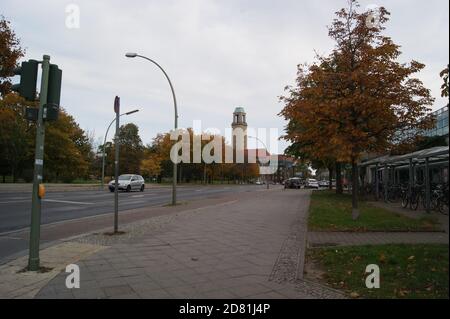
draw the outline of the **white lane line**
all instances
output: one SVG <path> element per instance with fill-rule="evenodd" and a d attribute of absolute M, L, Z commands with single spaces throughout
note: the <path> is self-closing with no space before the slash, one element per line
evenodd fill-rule
<path fill-rule="evenodd" d="M 57 200 L 47 199 L 42 200 L 46 202 L 64 203 L 71 204 L 88 205 L 92 205 L 95 203 L 81 202 L 69 201 Z"/>
<path fill-rule="evenodd" d="M 130 197 L 135 198 L 141 198 L 145 196 L 143 195 L 133 195 Z"/>

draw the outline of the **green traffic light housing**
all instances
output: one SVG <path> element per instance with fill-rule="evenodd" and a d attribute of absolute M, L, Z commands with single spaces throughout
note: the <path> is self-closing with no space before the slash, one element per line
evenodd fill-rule
<path fill-rule="evenodd" d="M 55 105 L 60 106 L 61 87 L 62 77 L 62 70 L 59 69 L 57 65 L 51 64 L 50 63 L 49 74 L 49 78 L 47 96 L 47 104 Z"/>
<path fill-rule="evenodd" d="M 14 75 L 20 75 L 20 84 L 16 84 L 12 85 L 11 89 L 16 92 L 22 97 L 29 101 L 35 101 L 36 97 L 37 76 L 38 70 L 38 66 L 39 62 L 35 60 L 31 60 L 22 62 L 21 66 L 14 70 Z"/>

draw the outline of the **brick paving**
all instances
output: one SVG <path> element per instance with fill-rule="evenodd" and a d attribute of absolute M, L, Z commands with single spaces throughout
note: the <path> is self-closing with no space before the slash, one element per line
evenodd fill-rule
<path fill-rule="evenodd" d="M 340 246 L 370 245 L 393 244 L 449 244 L 449 237 L 447 233 L 441 232 L 414 232 L 410 233 L 406 232 L 367 232 L 363 233 L 351 232 L 309 232 L 307 236 L 307 243 L 308 247 Z"/>
<path fill-rule="evenodd" d="M 37 298 L 304 298 L 342 298 L 341 294 L 325 287 L 299 279 L 298 272 L 302 268 L 306 234 L 306 215 L 309 204 L 310 191 L 284 191 L 277 189 L 243 195 L 236 201 L 179 214 L 155 227 L 150 227 L 138 236 L 115 242 L 109 247 L 77 263 L 81 273 L 81 288 L 68 290 L 65 286 L 66 273 L 62 273 L 57 276 L 37 294 Z M 92 236 L 86 240 L 98 240 Z"/>

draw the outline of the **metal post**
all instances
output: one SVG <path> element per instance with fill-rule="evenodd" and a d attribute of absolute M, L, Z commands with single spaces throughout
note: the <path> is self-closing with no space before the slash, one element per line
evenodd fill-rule
<path fill-rule="evenodd" d="M 39 186 L 42 182 L 43 178 L 44 143 L 45 141 L 45 125 L 43 121 L 43 112 L 44 106 L 47 102 L 48 80 L 49 74 L 50 56 L 44 54 L 42 64 L 42 73 L 40 93 L 39 110 L 37 125 L 36 136 L 35 154 L 34 173 L 33 185 L 32 204 L 30 234 L 29 253 L 28 270 L 33 271 L 37 271 L 40 267 L 39 249 L 40 239 L 41 207 L 41 199 L 38 194 Z"/>
<path fill-rule="evenodd" d="M 383 177 L 384 191 L 384 201 L 387 202 L 388 192 L 388 186 L 389 172 L 388 167 L 386 164 L 384 167 Z"/>
<path fill-rule="evenodd" d="M 105 167 L 105 149 L 106 141 L 109 130 L 111 126 L 116 120 L 115 118 L 109 125 L 106 132 L 104 139 L 102 154 L 102 176 L 101 185 L 102 189 L 104 189 L 104 185 Z"/>
<path fill-rule="evenodd" d="M 153 63 L 154 64 L 162 71 L 168 82 L 172 93 L 175 114 L 174 115 L 174 129 L 177 130 L 178 128 L 178 110 L 177 101 L 174 88 L 172 83 L 168 75 L 164 69 L 155 61 L 147 57 L 134 53 L 127 53 L 126 56 L 131 58 L 138 57 L 142 58 Z M 177 192 L 176 190 L 178 173 L 177 175 L 177 163 L 173 163 L 173 167 L 172 200 L 172 204 L 174 207 L 177 203 Z"/>
<path fill-rule="evenodd" d="M 119 138 L 119 122 L 120 114 L 119 116 L 120 110 L 119 112 L 120 105 L 120 100 L 117 96 L 116 98 L 116 102 L 119 107 L 115 108 L 116 113 L 116 117 L 115 122 L 116 120 L 115 142 L 115 184 L 114 193 L 115 191 L 114 198 L 114 233 L 118 233 L 118 192 L 119 180 L 118 182 L 119 176 L 119 149 L 120 145 Z"/>
<path fill-rule="evenodd" d="M 409 206 L 412 207 L 411 199 L 412 195 L 412 192 L 414 184 L 414 178 L 413 165 L 413 161 L 411 157 L 409 160 L 409 181 L 408 190 Z"/>
<path fill-rule="evenodd" d="M 375 170 L 375 189 L 376 201 L 378 201 L 379 197 L 379 178 L 378 173 L 379 167 L 377 162 Z"/>
<path fill-rule="evenodd" d="M 426 199 L 426 212 L 429 213 L 430 213 L 431 190 L 430 176 L 429 171 L 429 159 L 428 156 L 425 160 L 425 181 Z"/>

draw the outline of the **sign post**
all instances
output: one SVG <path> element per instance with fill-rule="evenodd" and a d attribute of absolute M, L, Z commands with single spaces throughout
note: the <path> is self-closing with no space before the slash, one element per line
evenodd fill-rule
<path fill-rule="evenodd" d="M 115 172 L 114 205 L 114 233 L 118 233 L 118 202 L 119 170 L 119 132 L 120 126 L 119 128 L 120 108 L 120 97 L 116 96 L 114 103 L 114 110 L 116 114 L 116 120 L 115 143 Z"/>

